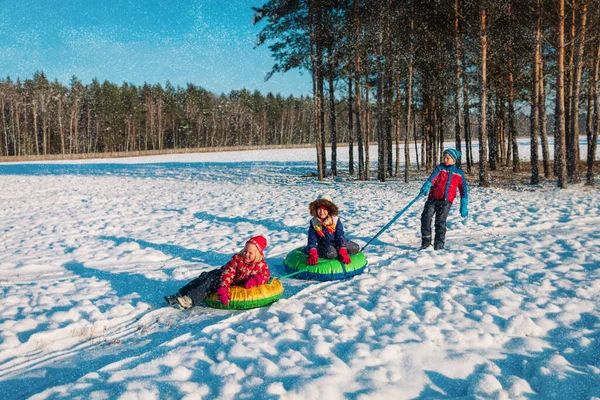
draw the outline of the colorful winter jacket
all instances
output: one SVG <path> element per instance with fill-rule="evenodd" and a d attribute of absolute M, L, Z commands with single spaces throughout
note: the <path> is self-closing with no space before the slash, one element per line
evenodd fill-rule
<path fill-rule="evenodd" d="M 270 276 L 270 272 L 267 264 L 264 260 L 250 264 L 244 263 L 242 256 L 239 254 L 235 254 L 232 258 L 226 265 L 221 268 L 221 273 L 220 286 L 229 288 L 232 285 L 239 284 L 243 284 L 252 276 L 258 275 L 264 278 L 265 282 L 269 280 Z"/>
<path fill-rule="evenodd" d="M 319 247 L 320 248 L 325 248 L 328 246 L 332 246 L 338 249 L 346 247 L 346 240 L 344 236 L 344 230 L 342 222 L 339 220 L 338 216 L 329 216 L 325 222 L 326 223 L 315 217 L 312 218 L 309 226 L 308 235 L 308 248 L 310 249 Z"/>
<path fill-rule="evenodd" d="M 460 191 L 460 195 L 462 199 L 468 199 L 468 189 L 466 179 L 461 168 L 460 168 L 455 165 L 447 166 L 443 164 L 439 164 L 434 170 L 427 181 L 431 183 L 432 185 L 428 198 L 431 198 L 441 200 L 446 200 L 452 203 L 456 197 L 457 189 Z"/>

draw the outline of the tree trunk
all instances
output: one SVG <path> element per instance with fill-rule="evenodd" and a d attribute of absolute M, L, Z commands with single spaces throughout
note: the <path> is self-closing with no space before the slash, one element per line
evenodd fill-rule
<path fill-rule="evenodd" d="M 481 57 L 481 97 L 480 102 L 481 116 L 479 132 L 479 185 L 483 187 L 489 187 L 490 183 L 489 176 L 487 154 L 487 68 L 487 22 L 486 5 L 484 0 L 480 10 L 481 14 L 481 48 L 482 52 Z"/>
<path fill-rule="evenodd" d="M 321 96 L 319 92 L 319 68 L 320 60 L 318 60 L 319 56 L 319 51 L 317 50 L 315 55 L 315 47 L 319 48 L 317 44 L 319 34 L 318 21 L 319 15 L 315 16 L 314 6 L 309 9 L 309 17 L 311 20 L 310 43 L 311 53 L 311 66 L 312 74 L 313 92 L 314 114 L 313 128 L 315 133 L 316 148 L 317 154 L 317 160 L 318 180 L 322 181 L 324 177 L 322 153 L 323 153 L 321 146 L 322 142 L 320 137 L 322 132 L 320 124 L 321 120 L 320 115 L 320 103 Z"/>
<path fill-rule="evenodd" d="M 1 109 L 2 128 L 3 132 L 3 141 L 4 147 L 0 146 L 0 155 L 4 153 L 7 157 L 9 155 L 8 150 L 8 133 L 6 121 L 5 111 L 6 103 L 5 98 L 3 95 L 1 98 L 1 105 L 0 103 Z"/>
<path fill-rule="evenodd" d="M 386 151 L 387 153 L 385 136 L 384 119 L 383 82 L 384 76 L 383 53 L 383 32 L 380 27 L 379 36 L 379 41 L 377 59 L 376 63 L 377 67 L 377 93 L 376 97 L 377 113 L 377 131 L 378 153 L 378 166 L 377 170 L 378 174 L 378 180 L 381 182 L 385 182 L 386 176 Z"/>
<path fill-rule="evenodd" d="M 581 86 L 581 78 L 584 62 L 584 50 L 585 42 L 588 4 L 589 0 L 584 0 L 581 15 L 581 31 L 578 39 L 579 43 L 575 67 L 575 73 L 573 77 L 573 96 L 571 100 L 571 128 L 572 146 L 567 148 L 567 164 L 568 174 L 573 182 L 579 182 L 579 178 L 577 168 L 577 162 L 580 158 L 579 143 L 579 101 Z"/>
<path fill-rule="evenodd" d="M 565 70 L 564 62 L 565 54 L 565 40 L 564 35 L 565 13 L 565 0 L 559 0 L 559 13 L 558 17 L 559 27 L 559 38 L 557 86 L 557 107 L 556 114 L 557 126 L 555 138 L 556 154 L 556 159 L 555 159 L 557 175 L 557 183 L 559 188 L 566 188 L 565 141 L 566 132 L 565 131 L 565 86 L 564 82 Z"/>
<path fill-rule="evenodd" d="M 20 103 L 17 103 L 15 108 L 16 126 L 16 134 L 17 144 L 16 151 L 15 155 L 22 155 L 23 153 L 23 141 L 21 136 L 20 119 L 21 119 L 20 114 Z"/>
<path fill-rule="evenodd" d="M 61 152 L 62 154 L 66 154 L 65 147 L 65 135 L 63 123 L 62 112 L 62 96 L 59 96 L 58 101 L 58 118 L 59 128 L 61 143 Z M 69 153 L 71 153 L 71 149 L 69 149 Z"/>
<path fill-rule="evenodd" d="M 318 115 L 320 120 L 319 125 L 320 130 L 319 137 L 320 139 L 321 161 L 323 177 L 327 177 L 326 147 L 325 124 L 325 115 L 324 92 L 324 81 L 323 58 L 323 49 L 319 42 L 317 44 L 317 78 L 319 102 Z"/>
<path fill-rule="evenodd" d="M 401 130 L 401 103 L 400 88 L 400 84 L 399 67 L 396 71 L 395 88 L 395 94 L 396 98 L 395 103 L 396 114 L 395 125 L 395 130 L 396 134 L 395 137 L 396 141 L 395 168 L 394 174 L 396 177 L 399 175 L 400 161 L 400 152 Z"/>
<path fill-rule="evenodd" d="M 371 116 L 369 95 L 370 89 L 367 82 L 365 85 L 365 134 L 366 138 L 365 143 L 365 180 L 369 180 L 370 174 L 370 149 L 371 127 Z M 368 77 L 369 75 L 369 65 L 367 61 L 366 66 L 365 76 Z"/>
<path fill-rule="evenodd" d="M 598 139 L 598 135 L 600 127 L 599 82 L 600 60 L 600 36 L 597 39 L 597 45 L 596 58 L 594 68 L 592 89 L 593 93 L 593 134 L 588 139 L 587 171 L 586 176 L 586 185 L 594 185 L 594 176 L 593 167 Z"/>
<path fill-rule="evenodd" d="M 460 98 L 461 84 L 461 72 L 460 57 L 461 53 L 460 44 L 459 3 L 459 0 L 455 0 L 454 8 L 455 14 L 454 20 L 455 32 L 455 103 L 454 101 L 455 109 L 455 145 L 456 149 L 462 152 L 461 143 L 461 133 L 462 129 L 461 122 Z M 459 167 L 461 166 L 462 156 L 457 159 L 456 163 Z"/>
<path fill-rule="evenodd" d="M 420 170 L 419 157 L 417 137 L 416 117 L 413 118 L 412 130 L 414 134 L 414 138 L 415 158 L 417 170 Z M 408 174 L 408 171 L 406 171 L 406 174 Z M 405 177 L 405 180 L 409 178 Z"/>
<path fill-rule="evenodd" d="M 87 153 L 91 153 L 92 144 L 92 140 L 91 119 L 91 108 L 88 103 L 87 108 L 87 129 L 86 133 L 87 139 Z"/>
<path fill-rule="evenodd" d="M 328 55 L 329 59 L 329 72 L 328 76 L 329 84 L 329 121 L 330 129 L 331 151 L 331 173 L 333 177 L 337 176 L 337 142 L 336 121 L 335 106 L 334 83 L 334 66 L 332 53 L 332 49 L 330 46 Z"/>
<path fill-rule="evenodd" d="M 34 101 L 33 104 L 32 110 L 33 114 L 34 136 L 36 148 L 36 155 L 40 155 L 39 135 L 38 122 L 38 111 L 37 113 L 38 107 L 37 102 Z M 7 156 L 8 154 L 8 147 L 7 149 Z"/>
<path fill-rule="evenodd" d="M 349 174 L 354 176 L 354 149 L 353 134 L 354 130 L 353 121 L 353 101 L 354 101 L 352 96 L 353 92 L 352 81 L 352 77 L 348 77 L 348 134 L 349 156 Z"/>
<path fill-rule="evenodd" d="M 354 49 L 355 53 L 354 68 L 355 93 L 356 101 L 356 125 L 357 143 L 358 157 L 359 179 L 364 181 L 366 178 L 364 154 L 364 148 L 362 128 L 361 91 L 361 43 L 360 38 L 361 28 L 359 10 L 359 0 L 354 0 L 353 6 L 354 28 Z"/>
<path fill-rule="evenodd" d="M 463 110 L 464 124 L 467 168 L 467 172 L 470 173 L 473 165 L 471 132 L 470 109 L 468 90 L 468 81 L 466 73 L 466 35 L 463 23 L 461 39 L 462 46 L 460 47 L 461 59 L 462 85 L 463 105 Z"/>
<path fill-rule="evenodd" d="M 551 174 L 550 171 L 549 146 L 548 144 L 547 127 L 546 100 L 545 102 L 546 90 L 543 54 L 543 45 L 540 45 L 540 56 L 539 54 L 540 62 L 539 89 L 539 100 L 540 132 L 542 147 L 542 151 L 544 174 L 544 179 L 549 179 Z"/>
<path fill-rule="evenodd" d="M 509 46 L 508 50 L 509 54 L 508 62 L 509 96 L 508 100 L 509 126 L 509 135 L 512 142 L 512 148 L 513 172 L 520 172 L 520 165 L 516 126 L 515 122 L 514 99 L 514 88 L 513 65 L 513 58 L 514 54 L 513 50 L 512 25 L 512 5 L 510 2 L 508 7 L 509 27 Z"/>
<path fill-rule="evenodd" d="M 564 161 L 566 165 L 567 175 L 572 180 L 573 173 L 569 159 L 574 152 L 575 147 L 572 129 L 572 117 L 573 115 L 572 104 L 574 93 L 574 85 L 575 87 L 574 76 L 575 72 L 574 68 L 576 36 L 576 18 L 577 0 L 571 0 L 571 19 L 569 45 L 568 49 L 565 49 L 566 53 L 565 58 L 568 54 L 568 64 L 564 79 L 565 83 L 566 98 L 565 103 L 565 153 L 566 157 Z"/>
<path fill-rule="evenodd" d="M 489 158 L 489 167 L 491 171 L 495 171 L 497 169 L 498 153 L 497 149 L 498 147 L 498 131 L 499 127 L 500 113 L 499 100 L 496 94 L 496 100 L 494 104 L 493 118 L 490 124 L 490 128 L 488 132 Z"/>
<path fill-rule="evenodd" d="M 408 183 L 409 179 L 410 154 L 409 145 L 409 141 L 413 118 L 412 113 L 413 91 L 414 56 L 414 24 L 415 20 L 414 15 L 414 4 L 411 0 L 410 38 L 409 62 L 408 67 L 407 101 L 406 133 L 405 148 L 405 159 L 404 182 Z M 417 160 L 417 169 L 418 167 L 418 158 L 416 130 L 413 129 L 415 140 L 415 149 Z"/>
<path fill-rule="evenodd" d="M 535 40 L 532 74 L 532 87 L 531 104 L 530 119 L 531 123 L 530 132 L 531 180 L 531 184 L 539 184 L 538 156 L 538 141 L 539 119 L 539 82 L 541 58 L 541 54 L 540 50 L 541 46 L 541 0 L 537 0 L 537 26 Z"/>

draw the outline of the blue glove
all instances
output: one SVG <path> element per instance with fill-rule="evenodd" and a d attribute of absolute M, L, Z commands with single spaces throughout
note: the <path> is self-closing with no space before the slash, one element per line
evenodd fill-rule
<path fill-rule="evenodd" d="M 468 215 L 468 199 L 466 198 L 461 198 L 460 213 L 461 217 L 466 218 Z"/>
<path fill-rule="evenodd" d="M 433 184 L 429 181 L 426 181 L 420 190 L 419 196 L 427 196 L 428 193 L 432 185 Z"/>

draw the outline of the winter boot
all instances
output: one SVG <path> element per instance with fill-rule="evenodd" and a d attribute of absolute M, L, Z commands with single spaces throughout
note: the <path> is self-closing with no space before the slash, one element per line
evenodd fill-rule
<path fill-rule="evenodd" d="M 165 299 L 168 305 L 176 305 L 178 304 L 177 300 L 178 294 L 173 294 L 175 295 L 170 295 L 164 296 Z"/>
<path fill-rule="evenodd" d="M 180 307 L 184 309 L 188 309 L 188 308 L 192 307 L 193 304 L 191 298 L 187 296 L 178 296 L 177 299 L 177 301 Z"/>
<path fill-rule="evenodd" d="M 422 250 L 427 249 L 430 245 L 431 247 L 431 239 L 430 237 L 428 238 L 422 238 L 422 241 L 420 249 Z"/>
<path fill-rule="evenodd" d="M 444 242 L 435 242 L 434 245 L 434 250 L 444 250 Z"/>
<path fill-rule="evenodd" d="M 187 296 L 182 296 L 178 293 L 173 295 L 165 296 L 165 299 L 169 305 L 177 305 L 184 309 L 190 308 L 193 304 L 191 299 Z"/>

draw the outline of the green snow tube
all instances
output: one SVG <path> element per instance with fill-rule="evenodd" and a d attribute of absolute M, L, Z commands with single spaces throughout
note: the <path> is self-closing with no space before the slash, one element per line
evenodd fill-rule
<path fill-rule="evenodd" d="M 294 250 L 287 255 L 284 262 L 287 270 L 291 272 L 304 271 L 294 276 L 303 279 L 325 281 L 345 279 L 362 273 L 368 264 L 367 260 L 362 252 L 350 256 L 351 264 L 345 264 L 337 259 L 331 259 L 319 258 L 318 262 L 313 266 L 306 265 L 307 255 L 303 252 L 304 246 Z"/>
<path fill-rule="evenodd" d="M 214 292 L 208 295 L 204 300 L 207 306 L 214 308 L 223 309 L 243 310 L 266 306 L 276 302 L 281 296 L 283 292 L 283 286 L 279 280 L 275 278 L 268 283 L 256 286 L 249 289 L 237 286 L 231 286 L 229 289 L 230 300 L 226 307 L 220 302 L 216 293 Z"/>

